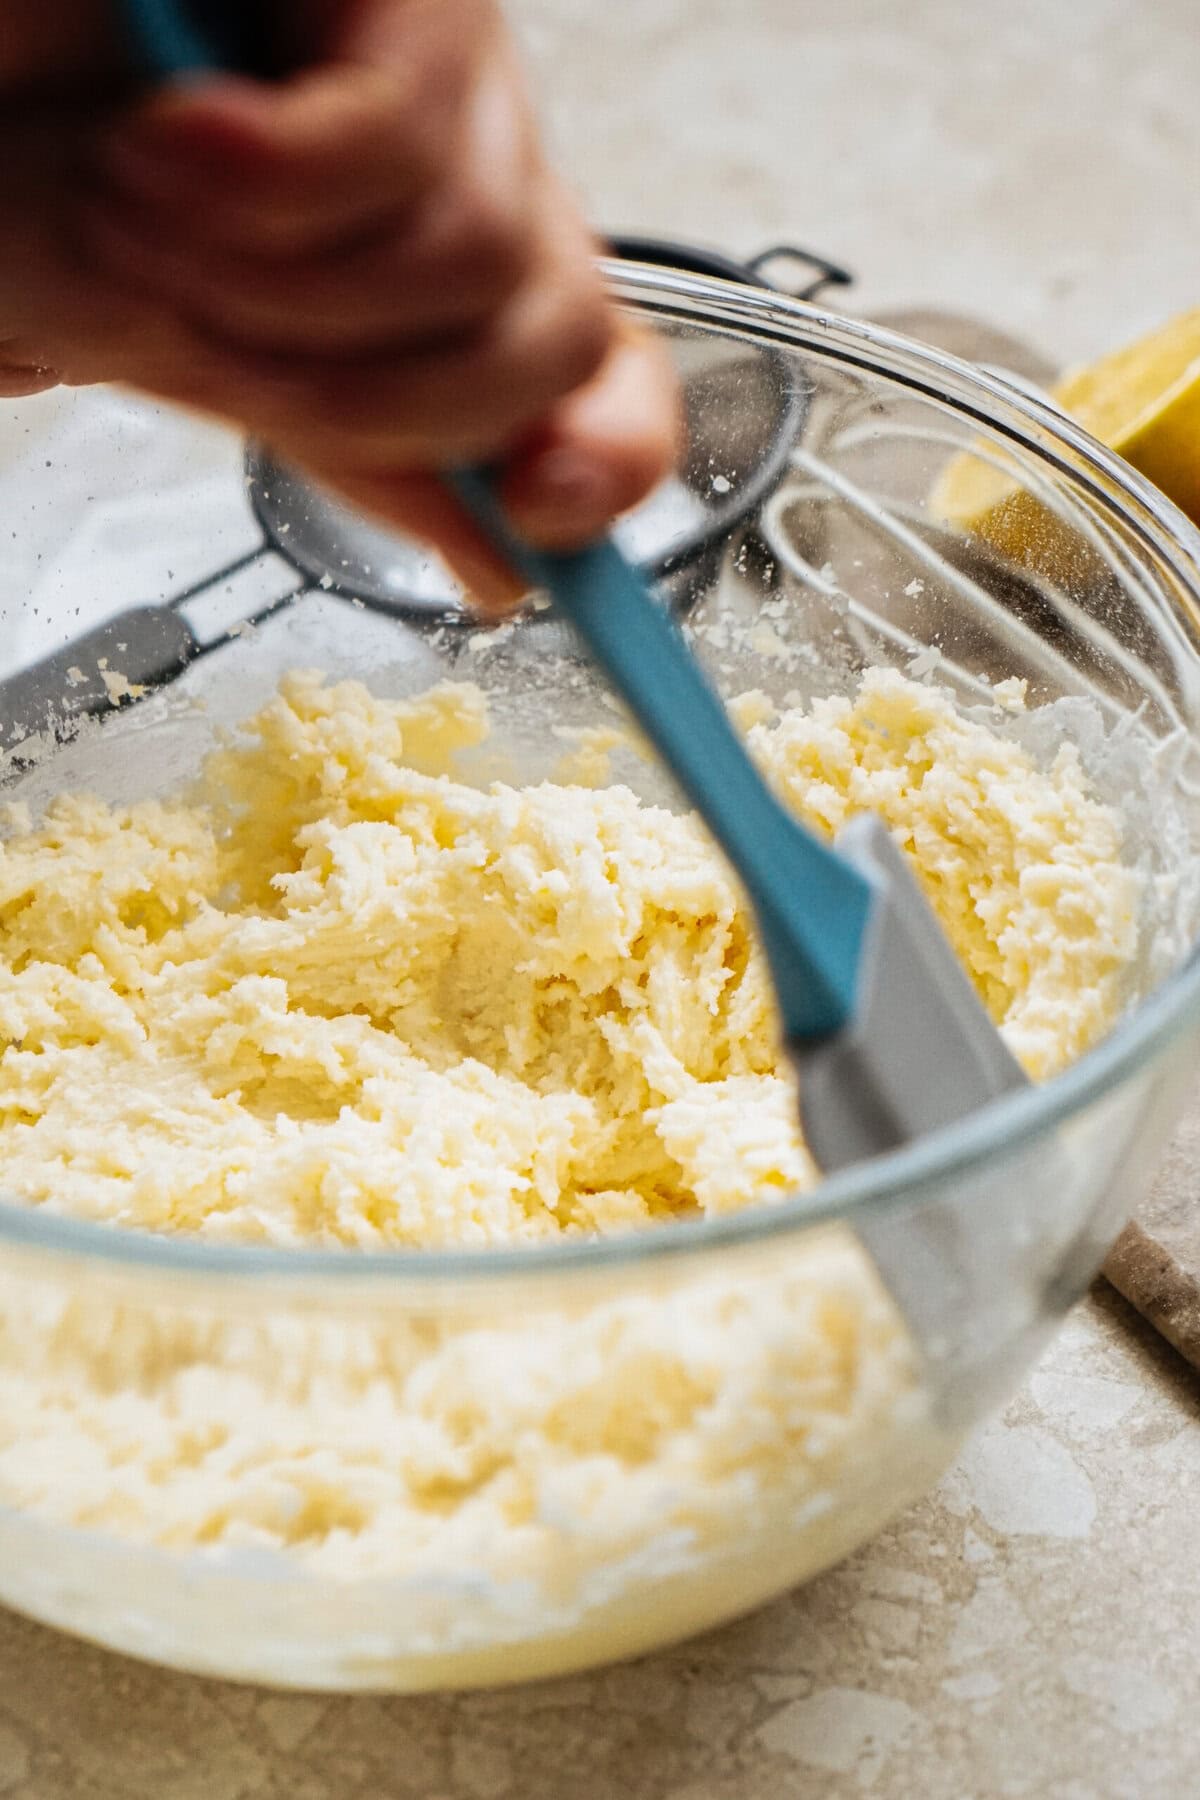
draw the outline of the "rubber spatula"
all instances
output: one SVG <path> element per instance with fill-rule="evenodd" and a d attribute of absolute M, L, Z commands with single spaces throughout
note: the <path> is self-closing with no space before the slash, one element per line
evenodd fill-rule
<path fill-rule="evenodd" d="M 775 799 L 747 755 L 676 625 L 610 538 L 574 554 L 543 554 L 519 540 L 508 525 L 487 471 L 462 471 L 446 479 L 492 542 L 530 582 L 550 595 L 624 700 L 727 855 L 752 902 L 774 983 L 785 1041 L 799 1071 L 802 1123 L 813 1158 L 826 1171 L 878 1155 L 972 1112 L 1026 1079 L 989 1020 L 885 826 L 872 815 L 853 820 L 832 850 L 798 824 Z M 186 8 L 155 0 L 126 0 L 128 24 L 150 72 L 170 76 L 232 67 L 262 69 L 266 59 L 243 37 L 248 9 L 234 0 Z"/>

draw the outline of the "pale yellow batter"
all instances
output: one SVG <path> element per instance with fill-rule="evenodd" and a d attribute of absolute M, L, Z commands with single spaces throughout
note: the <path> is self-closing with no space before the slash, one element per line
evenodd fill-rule
<path fill-rule="evenodd" d="M 694 821 L 643 805 L 624 788 L 475 786 L 447 772 L 487 731 L 480 693 L 448 685 L 406 705 L 298 676 L 180 800 L 117 809 L 79 795 L 56 800 L 36 830 L 17 817 L 0 857 L 0 1141 L 4 1188 L 30 1204 L 126 1227 L 281 1245 L 414 1246 L 540 1242 L 775 1200 L 812 1178 L 776 1036 L 770 991 L 734 881 Z M 794 1233 L 761 1256 L 713 1255 L 666 1265 L 628 1260 L 603 1281 L 546 1271 L 517 1283 L 327 1283 L 316 1293 L 64 1261 L 0 1267 L 0 1598 L 139 1654 L 256 1679 L 397 1687 L 516 1679 L 635 1651 L 710 1623 L 834 1561 L 922 1489 L 951 1454 L 907 1329 L 858 1240 L 845 1228 Z M 1091 797 L 1070 746 L 1046 769 L 934 689 L 876 672 L 855 697 L 776 717 L 753 695 L 738 708 L 756 756 L 802 816 L 833 831 L 854 808 L 877 807 L 900 836 L 992 1012 L 1033 1074 L 1046 1075 L 1079 1053 L 1113 1019 L 1136 942 L 1135 891 L 1113 815 Z"/>
<path fill-rule="evenodd" d="M 183 800 L 115 808 L 80 795 L 57 799 L 38 830 L 13 834 L 0 857 L 0 1114 L 6 1188 L 29 1203 L 124 1225 L 228 1239 L 370 1247 L 531 1241 L 739 1208 L 791 1192 L 814 1177 L 798 1135 L 792 1080 L 778 1050 L 770 987 L 737 886 L 694 819 L 643 805 L 624 787 L 474 787 L 446 775 L 457 753 L 486 736 L 485 704 L 475 688 L 448 684 L 407 705 L 296 676 Z M 963 717 L 941 691 L 875 671 L 856 697 L 763 718 L 748 733 L 755 755 L 802 818 L 834 832 L 854 810 L 876 808 L 896 831 L 993 1015 L 1033 1076 L 1044 1077 L 1074 1058 L 1111 1022 L 1136 941 L 1135 895 L 1113 814 L 1091 797 L 1071 747 L 1045 770 L 997 732 Z"/>

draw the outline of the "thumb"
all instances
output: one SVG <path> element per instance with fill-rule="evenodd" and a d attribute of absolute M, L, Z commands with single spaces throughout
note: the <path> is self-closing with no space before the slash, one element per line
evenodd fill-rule
<path fill-rule="evenodd" d="M 513 526 L 532 543 L 544 549 L 573 549 L 599 536 L 616 517 L 640 503 L 676 464 L 684 431 L 674 369 L 662 342 L 628 322 L 622 322 L 612 350 L 596 376 L 557 405 L 541 424 L 512 450 L 500 493 Z"/>

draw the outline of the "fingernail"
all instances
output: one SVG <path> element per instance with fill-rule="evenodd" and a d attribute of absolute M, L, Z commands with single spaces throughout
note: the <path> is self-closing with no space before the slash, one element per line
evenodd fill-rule
<path fill-rule="evenodd" d="M 61 375 L 56 369 L 42 365 L 6 364 L 0 361 L 0 396 L 13 399 L 31 397 L 61 384 Z"/>

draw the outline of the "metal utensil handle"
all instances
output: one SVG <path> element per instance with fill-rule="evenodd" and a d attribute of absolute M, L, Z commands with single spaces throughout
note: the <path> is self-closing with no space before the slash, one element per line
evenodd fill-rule
<path fill-rule="evenodd" d="M 854 276 L 845 267 L 818 254 L 787 243 L 780 243 L 764 249 L 748 260 L 745 266 L 767 286 L 774 287 L 796 299 L 811 301 L 827 286 L 853 286 Z M 806 279 L 798 286 L 771 277 L 767 270 L 778 264 L 798 266 L 806 272 Z"/>
<path fill-rule="evenodd" d="M 151 605 L 127 610 L 37 663 L 6 678 L 3 684 L 3 717 L 0 744 L 20 757 L 20 745 L 42 733 L 57 739 L 72 734 L 81 718 L 109 711 L 125 697 L 136 697 L 140 688 L 175 678 L 202 650 L 185 618 L 171 610 Z"/>

